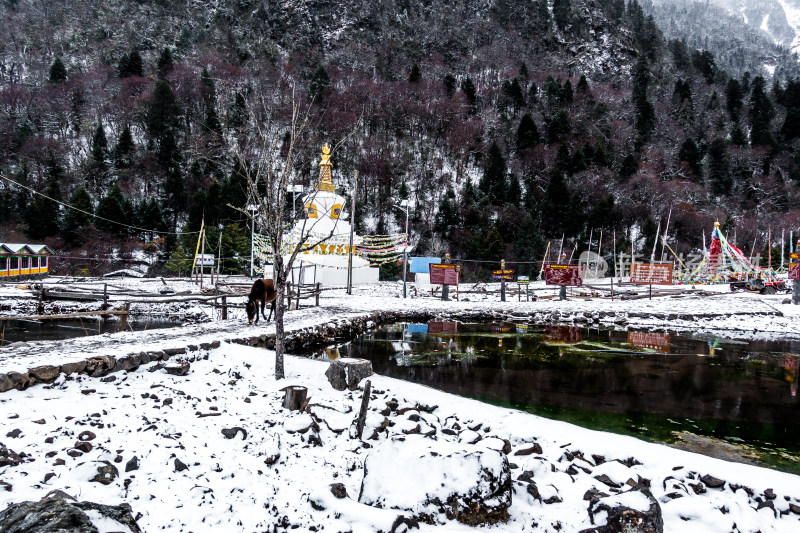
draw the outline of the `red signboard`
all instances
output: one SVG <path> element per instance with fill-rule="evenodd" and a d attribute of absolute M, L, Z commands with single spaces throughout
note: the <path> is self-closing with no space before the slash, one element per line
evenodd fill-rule
<path fill-rule="evenodd" d="M 631 283 L 638 284 L 672 285 L 673 263 L 631 263 Z"/>
<path fill-rule="evenodd" d="M 492 279 L 498 279 L 513 280 L 514 276 L 514 270 L 493 270 L 492 273 Z"/>
<path fill-rule="evenodd" d="M 546 285 L 575 286 L 582 286 L 581 269 L 579 265 L 574 265 L 547 263 L 545 266 L 545 275 Z"/>
<path fill-rule="evenodd" d="M 789 263 L 788 274 L 788 279 L 793 280 L 800 280 L 800 263 Z"/>
<path fill-rule="evenodd" d="M 448 264 L 435 264 L 431 263 L 429 266 L 430 278 L 430 283 L 434 285 L 450 285 L 457 286 L 459 283 L 460 265 Z"/>

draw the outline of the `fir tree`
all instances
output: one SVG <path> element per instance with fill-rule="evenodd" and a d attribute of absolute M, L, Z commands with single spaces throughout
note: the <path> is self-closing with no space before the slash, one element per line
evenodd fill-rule
<path fill-rule="evenodd" d="M 82 186 L 75 190 L 69 200 L 69 204 L 73 209 L 66 209 L 62 231 L 63 237 L 67 243 L 74 244 L 78 243 L 83 229 L 84 230 L 92 225 L 94 208 L 88 191 Z"/>
<path fill-rule="evenodd" d="M 128 235 L 128 225 L 132 222 L 133 214 L 133 210 L 130 202 L 124 195 L 118 183 L 115 183 L 105 196 L 101 198 L 97 205 L 96 214 L 98 218 L 96 222 L 97 226 L 111 234 L 121 237 Z"/>
<path fill-rule="evenodd" d="M 506 179 L 506 162 L 496 142 L 493 142 L 489 151 L 483 175 L 479 183 L 479 190 L 487 197 L 489 202 L 494 205 L 500 205 L 504 203 L 507 184 Z"/>
<path fill-rule="evenodd" d="M 421 80 L 421 71 L 419 66 L 416 62 L 412 66 L 409 76 L 409 83 L 419 83 Z"/>
<path fill-rule="evenodd" d="M 241 127 L 245 124 L 247 117 L 247 109 L 245 99 L 241 92 L 237 92 L 234 97 L 234 101 L 228 112 L 228 127 L 232 129 L 237 129 Z"/>
<path fill-rule="evenodd" d="M 470 112 L 474 113 L 476 106 L 477 100 L 476 89 L 470 77 L 464 79 L 461 85 L 461 90 L 467 98 L 467 102 L 470 108 Z"/>
<path fill-rule="evenodd" d="M 517 150 L 524 150 L 538 145 L 540 141 L 538 129 L 532 117 L 529 113 L 525 113 L 521 119 L 517 130 L 516 143 Z"/>
<path fill-rule="evenodd" d="M 708 174 L 711 181 L 713 193 L 722 195 L 726 195 L 730 193 L 733 182 L 730 172 L 730 163 L 728 153 L 727 142 L 723 139 L 716 138 L 712 141 L 708 149 L 709 169 Z"/>
<path fill-rule="evenodd" d="M 582 74 L 576 87 L 576 92 L 583 94 L 589 92 L 589 86 L 586 77 Z"/>
<path fill-rule="evenodd" d="M 91 149 L 92 157 L 96 166 L 104 166 L 108 158 L 108 144 L 103 125 L 100 123 L 95 130 L 92 139 L 92 144 Z"/>
<path fill-rule="evenodd" d="M 319 65 L 312 76 L 309 88 L 309 93 L 312 98 L 316 100 L 321 98 L 325 98 L 329 93 L 331 89 L 331 81 L 327 71 L 323 65 Z"/>
<path fill-rule="evenodd" d="M 162 80 L 166 79 L 167 75 L 173 70 L 174 66 L 174 61 L 172 53 L 170 48 L 166 47 L 162 49 L 162 50 L 157 61 L 157 70 L 158 78 Z"/>
<path fill-rule="evenodd" d="M 52 83 L 59 83 L 63 82 L 67 80 L 67 72 L 65 67 L 61 59 L 57 57 L 51 65 L 49 72 L 49 81 Z"/>
<path fill-rule="evenodd" d="M 622 161 L 619 173 L 620 177 L 624 180 L 626 180 L 638 172 L 639 168 L 637 158 L 632 154 L 628 154 Z"/>
<path fill-rule="evenodd" d="M 681 145 L 678 156 L 680 161 L 685 161 L 698 181 L 702 179 L 702 172 L 701 161 L 703 156 L 698 146 L 692 138 L 687 138 Z"/>
<path fill-rule="evenodd" d="M 554 19 L 559 29 L 563 31 L 571 22 L 571 5 L 570 0 L 553 0 L 553 6 L 552 10 Z"/>
<path fill-rule="evenodd" d="M 136 148 L 133 139 L 130 128 L 127 124 L 123 129 L 114 148 L 114 165 L 118 168 L 128 168 L 132 163 L 132 159 Z"/>
<path fill-rule="evenodd" d="M 455 93 L 457 81 L 455 77 L 451 73 L 444 76 L 443 82 L 445 89 L 446 95 L 447 93 L 448 98 L 452 98 Z"/>
<path fill-rule="evenodd" d="M 575 216 L 575 213 L 571 213 L 572 197 L 562 172 L 556 169 L 551 174 L 550 178 L 541 207 L 542 219 L 542 227 L 547 235 L 552 236 L 567 232 L 566 230 L 569 225 L 569 218 Z"/>

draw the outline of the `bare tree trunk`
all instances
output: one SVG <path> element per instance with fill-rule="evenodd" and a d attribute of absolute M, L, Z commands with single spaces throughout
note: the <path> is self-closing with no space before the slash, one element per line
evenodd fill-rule
<path fill-rule="evenodd" d="M 279 254 L 275 254 L 274 259 L 274 266 L 273 279 L 276 291 L 275 326 L 276 330 L 275 343 L 275 379 L 278 380 L 285 378 L 284 365 L 285 337 L 284 322 L 285 302 L 286 280 L 286 274 L 283 265 L 283 257 Z"/>

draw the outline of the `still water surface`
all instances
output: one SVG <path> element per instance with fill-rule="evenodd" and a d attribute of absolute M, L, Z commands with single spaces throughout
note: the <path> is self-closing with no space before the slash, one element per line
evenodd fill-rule
<path fill-rule="evenodd" d="M 427 324 L 395 324 L 378 328 L 347 344 L 338 347 L 340 355 L 370 359 L 376 373 L 420 383 L 446 391 L 596 429 L 632 435 L 659 442 L 673 442 L 686 434 L 717 438 L 758 452 L 762 463 L 800 474 L 800 399 L 797 395 L 799 342 L 763 341 L 744 342 L 710 338 L 692 338 L 669 333 L 625 332 L 581 328 L 515 325 L 510 323 L 468 324 L 453 322 L 431 322 Z"/>
<path fill-rule="evenodd" d="M 85 318 L 81 319 L 59 320 L 13 320 L 0 322 L 0 346 L 22 341 L 59 340 L 78 337 L 108 333 L 113 333 L 121 330 L 121 323 L 118 319 L 112 320 L 99 320 L 95 318 Z M 173 321 L 162 318 L 135 317 L 131 316 L 127 322 L 126 331 L 140 331 L 173 327 L 181 325 L 181 321 Z"/>

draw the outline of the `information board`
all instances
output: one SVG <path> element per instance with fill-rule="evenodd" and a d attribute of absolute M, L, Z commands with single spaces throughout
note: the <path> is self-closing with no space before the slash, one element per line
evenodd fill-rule
<path fill-rule="evenodd" d="M 460 265 L 448 264 L 436 264 L 432 263 L 429 264 L 430 284 L 435 285 L 448 285 L 457 286 L 459 283 Z"/>
<path fill-rule="evenodd" d="M 517 283 L 520 284 L 529 284 L 530 282 L 529 276 L 518 276 L 517 279 Z"/>
<path fill-rule="evenodd" d="M 788 279 L 793 280 L 800 280 L 800 263 L 789 263 L 788 270 Z"/>
<path fill-rule="evenodd" d="M 208 254 L 198 254 L 196 260 L 196 266 L 215 266 L 215 260 L 214 255 Z"/>
<path fill-rule="evenodd" d="M 506 280 L 513 280 L 514 276 L 514 270 L 493 270 L 492 273 L 492 279 L 499 280 L 505 279 Z"/>
<path fill-rule="evenodd" d="M 635 284 L 658 285 L 672 285 L 673 263 L 632 263 L 631 268 L 631 283 Z"/>
<path fill-rule="evenodd" d="M 546 285 L 571 286 L 582 286 L 582 282 L 581 269 L 579 265 L 574 265 L 547 263 L 545 266 L 545 277 Z"/>

